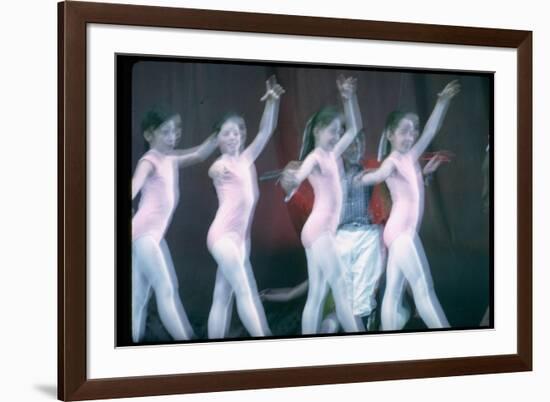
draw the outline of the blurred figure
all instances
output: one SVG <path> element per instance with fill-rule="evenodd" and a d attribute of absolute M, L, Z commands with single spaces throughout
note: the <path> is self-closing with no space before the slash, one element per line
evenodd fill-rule
<path fill-rule="evenodd" d="M 208 233 L 207 244 L 209 250 L 218 265 L 212 304 L 208 320 L 208 335 L 209 339 L 224 338 L 230 323 L 234 297 L 236 298 L 238 314 L 247 331 L 254 337 L 271 335 L 262 305 L 259 298 L 256 283 L 249 259 L 250 251 L 250 227 L 254 211 L 259 194 L 254 163 L 265 147 L 275 129 L 277 122 L 280 98 L 284 91 L 273 76 L 266 82 L 267 90 L 261 100 L 266 102 L 258 134 L 249 146 L 243 150 L 246 136 L 246 127 L 243 118 L 234 114 L 226 115 L 216 128 L 216 132 L 221 155 L 209 169 L 209 175 L 212 179 L 218 196 L 219 206 Z"/>
<path fill-rule="evenodd" d="M 385 181 L 390 191 L 392 202 L 392 209 L 383 234 L 385 244 L 388 249 L 388 258 L 385 294 L 383 298 L 381 319 L 383 330 L 401 330 L 404 324 L 400 318 L 399 312 L 406 283 L 410 285 L 417 310 L 421 318 L 429 328 L 441 328 L 450 326 L 435 293 L 429 267 L 422 244 L 417 233 L 422 218 L 424 203 L 424 186 L 418 161 L 438 131 L 452 99 L 460 90 L 459 84 L 455 80 L 447 85 L 439 95 L 436 105 L 418 141 L 418 117 L 412 113 L 392 112 L 388 118 L 386 126 L 386 137 L 392 149 L 390 154 L 375 172 L 367 172 L 355 180 L 356 185 L 371 185 Z"/>
<path fill-rule="evenodd" d="M 139 160 L 132 180 L 132 201 L 141 191 L 141 197 L 138 209 L 132 220 L 132 339 L 136 344 L 142 340 L 145 330 L 147 305 L 152 290 L 155 294 L 160 320 L 174 340 L 186 340 L 193 337 L 193 332 L 178 294 L 178 283 L 169 249 L 164 239 L 165 232 L 170 223 L 173 212 L 177 205 L 179 196 L 178 183 L 178 168 L 188 166 L 204 160 L 214 151 L 216 144 L 216 137 L 210 136 L 201 146 L 185 150 L 173 150 L 181 133 L 181 119 L 178 114 L 167 118 L 158 112 L 150 111 L 145 117 L 142 123 L 143 134 L 150 148 Z"/>
<path fill-rule="evenodd" d="M 356 95 L 356 79 L 350 78 L 338 77 L 337 84 L 344 106 L 346 125 L 346 132 L 342 135 L 344 123 L 340 112 L 333 108 L 323 108 L 310 118 L 305 128 L 300 155 L 301 163 L 297 169 L 287 166 L 282 175 L 281 183 L 287 194 L 286 200 L 290 199 L 303 181 L 307 178 L 314 189 L 314 201 L 313 208 L 302 230 L 301 239 L 307 256 L 309 286 L 307 299 L 302 318 L 302 334 L 314 334 L 320 332 L 321 315 L 323 306 L 329 287 L 333 296 L 338 319 L 346 332 L 357 332 L 365 330 L 362 322 L 355 319 L 347 294 L 343 263 L 337 250 L 335 235 L 340 219 L 344 191 L 342 187 L 342 162 L 340 157 L 350 145 L 362 127 Z"/>

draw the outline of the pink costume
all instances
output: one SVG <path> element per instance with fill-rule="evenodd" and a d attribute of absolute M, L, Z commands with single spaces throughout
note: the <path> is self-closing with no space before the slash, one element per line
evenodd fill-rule
<path fill-rule="evenodd" d="M 174 157 L 165 155 L 153 149 L 151 149 L 143 155 L 138 164 L 145 160 L 153 165 L 153 171 L 144 184 L 141 193 L 141 197 L 138 209 L 132 220 L 132 242 L 143 236 L 148 235 L 152 237 L 156 243 L 160 242 L 170 222 L 171 217 L 179 198 L 178 183 L 178 171 Z"/>
<path fill-rule="evenodd" d="M 424 203 L 424 187 L 420 167 L 417 161 L 412 159 L 410 152 L 406 154 L 401 154 L 397 152 L 392 152 L 388 157 L 394 164 L 395 168 L 394 172 L 386 179 L 386 183 L 390 191 L 392 200 L 392 206 L 389 218 L 386 224 L 383 236 L 385 245 L 389 248 L 391 244 L 399 235 L 408 232 L 412 235 L 417 232 L 420 223 L 422 219 Z"/>
<path fill-rule="evenodd" d="M 382 330 L 401 330 L 407 322 L 407 314 L 400 312 L 405 283 L 410 283 L 417 311 L 428 328 L 441 328 L 450 326 L 437 297 L 435 292 L 427 258 L 417 232 L 422 218 L 424 202 L 424 189 L 421 172 L 417 160 L 411 157 L 411 152 L 404 154 L 393 152 L 388 158 L 394 163 L 395 169 L 391 175 L 385 180 L 390 191 L 393 205 L 384 232 L 384 241 L 389 250 L 388 261 L 386 271 L 386 288 L 383 299 L 381 315 Z"/>
<path fill-rule="evenodd" d="M 253 215 L 258 198 L 258 188 L 254 164 L 245 158 L 240 157 L 235 161 L 219 160 L 214 163 L 213 167 L 217 164 L 222 164 L 227 171 L 224 175 L 224 177 L 214 178 L 214 184 L 217 194 L 219 205 L 216 215 L 210 227 L 207 237 L 207 243 L 209 250 L 222 237 L 227 234 L 232 234 L 236 236 L 238 240 L 243 245 L 250 235 L 250 227 Z"/>
<path fill-rule="evenodd" d="M 316 148 L 307 156 L 306 160 L 313 157 L 317 163 L 318 169 L 314 169 L 308 177 L 314 192 L 314 200 L 312 212 L 304 225 L 301 235 L 302 244 L 308 249 L 322 234 L 328 232 L 333 235 L 335 234 L 340 218 L 342 206 L 342 200 L 343 194 L 341 181 L 342 163 L 340 158 L 335 156 L 332 151 L 328 152 L 320 148 Z"/>

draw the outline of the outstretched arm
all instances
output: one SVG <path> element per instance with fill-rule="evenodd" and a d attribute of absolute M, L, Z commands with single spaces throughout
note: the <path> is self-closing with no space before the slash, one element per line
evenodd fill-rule
<path fill-rule="evenodd" d="M 343 101 L 346 124 L 346 131 L 335 146 L 334 149 L 335 156 L 340 156 L 353 141 L 357 134 L 362 130 L 363 126 L 356 95 L 356 79 L 352 77 L 346 78 L 340 75 L 337 80 L 337 85 Z"/>
<path fill-rule="evenodd" d="M 265 301 L 278 302 L 286 302 L 297 298 L 303 295 L 307 292 L 308 286 L 308 280 L 305 281 L 296 286 L 292 288 L 282 288 L 270 289 L 270 288 L 262 290 L 259 294 L 261 299 Z"/>
<path fill-rule="evenodd" d="M 208 158 L 212 153 L 215 149 L 217 145 L 217 138 L 215 133 L 209 136 L 201 145 L 192 148 L 181 150 L 173 150 L 170 154 L 175 156 L 179 167 L 184 167 L 189 166 L 193 164 L 201 162 Z"/>
<path fill-rule="evenodd" d="M 429 157 L 428 161 L 422 170 L 422 173 L 424 177 L 424 182 L 427 187 L 432 180 L 434 174 L 438 169 L 442 163 L 450 163 L 451 161 L 452 153 L 445 151 L 438 151 L 434 153 Z M 421 159 L 425 156 L 429 156 L 430 154 L 424 153 Z"/>
<path fill-rule="evenodd" d="M 251 143 L 243 152 L 243 156 L 251 162 L 251 163 L 255 161 L 263 150 L 275 129 L 277 122 L 280 100 L 280 96 L 284 93 L 284 89 L 277 83 L 275 76 L 271 76 L 266 82 L 266 92 L 260 100 L 266 102 L 260 125 L 259 132 Z"/>
<path fill-rule="evenodd" d="M 452 98 L 460 91 L 460 85 L 456 79 L 445 86 L 442 92 L 439 93 L 437 102 L 428 120 L 420 137 L 410 151 L 412 156 L 415 160 L 419 158 L 421 154 L 425 151 L 439 130 L 446 114 Z"/>
<path fill-rule="evenodd" d="M 146 160 L 142 160 L 137 166 L 133 176 L 131 185 L 132 189 L 132 200 L 137 196 L 144 184 L 146 180 L 152 172 L 154 168 L 150 162 Z"/>
<path fill-rule="evenodd" d="M 375 185 L 384 181 L 393 173 L 395 167 L 392 161 L 387 158 L 381 165 L 378 169 L 358 175 L 354 180 L 354 185 L 359 186 L 368 186 Z"/>
<path fill-rule="evenodd" d="M 303 181 L 306 179 L 315 167 L 317 163 L 317 159 L 313 154 L 309 154 L 301 164 L 295 161 L 288 163 L 280 177 L 281 185 L 287 194 L 285 201 L 289 200 Z"/>

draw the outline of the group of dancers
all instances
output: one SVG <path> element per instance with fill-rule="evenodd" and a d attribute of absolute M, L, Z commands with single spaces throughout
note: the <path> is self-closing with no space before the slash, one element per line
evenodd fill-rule
<path fill-rule="evenodd" d="M 313 189 L 314 197 L 310 212 L 300 233 L 307 259 L 308 281 L 299 287 L 308 291 L 302 318 L 302 334 L 333 332 L 340 326 L 345 332 L 365 332 L 365 322 L 370 323 L 376 304 L 375 298 L 380 278 L 386 271 L 386 287 L 382 301 L 381 330 L 400 330 L 409 318 L 401 302 L 406 288 L 410 288 L 419 315 L 429 328 L 441 328 L 450 326 L 434 291 L 428 263 L 418 233 L 423 211 L 424 182 L 419 160 L 439 129 L 451 101 L 461 88 L 454 80 L 440 92 L 434 109 L 420 136 L 418 117 L 411 113 L 394 112 L 389 116 L 379 151 L 379 159 L 383 159 L 376 169 L 364 169 L 361 163 L 364 150 L 363 126 L 356 95 L 357 86 L 354 77 L 338 77 L 337 85 L 343 104 L 343 113 L 335 108 L 323 108 L 312 116 L 306 124 L 299 159 L 287 164 L 279 178 L 288 203 L 299 197 L 299 187 L 307 178 Z M 218 209 L 208 232 L 206 245 L 218 266 L 208 324 L 208 337 L 213 340 L 227 336 L 235 300 L 239 318 L 250 335 L 257 338 L 272 335 L 267 321 L 250 262 L 250 230 L 256 204 L 259 197 L 258 181 L 254 163 L 275 131 L 283 89 L 272 76 L 266 83 L 266 92 L 261 99 L 265 104 L 258 134 L 245 149 L 246 127 L 243 117 L 235 114 L 227 114 L 200 146 L 184 150 L 174 149 L 181 132 L 181 121 L 179 115 L 165 117 L 154 111 L 146 115 L 141 127 L 150 149 L 139 159 L 132 181 L 132 200 L 141 192 L 138 209 L 132 220 L 132 339 L 136 344 L 143 340 L 148 300 L 154 292 L 161 322 L 174 340 L 187 340 L 195 337 L 178 293 L 178 282 L 170 253 L 164 235 L 178 201 L 178 168 L 205 161 L 217 147 L 221 154 L 208 170 L 218 197 Z M 386 182 L 391 196 L 392 208 L 384 228 L 374 223 L 368 207 L 373 185 Z M 444 159 L 436 153 L 424 168 L 425 174 L 434 172 Z M 335 311 L 323 321 L 323 309 L 330 290 Z M 263 300 L 277 300 L 276 291 L 262 291 Z M 388 141 L 391 146 L 389 155 L 385 155 Z"/>

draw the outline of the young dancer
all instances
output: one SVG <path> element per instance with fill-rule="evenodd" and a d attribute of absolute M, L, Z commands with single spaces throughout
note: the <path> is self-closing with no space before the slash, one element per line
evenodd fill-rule
<path fill-rule="evenodd" d="M 385 181 L 390 191 L 392 202 L 392 209 L 383 234 L 384 242 L 389 251 L 386 275 L 386 288 L 382 304 L 382 330 L 401 330 L 404 324 L 399 314 L 402 298 L 406 283 L 410 285 L 417 310 L 420 316 L 429 328 L 450 327 L 435 293 L 429 267 L 422 244 L 418 236 L 418 229 L 422 218 L 424 203 L 424 186 L 418 161 L 438 131 L 452 99 L 460 90 L 459 84 L 454 81 L 447 85 L 439 95 L 434 109 L 420 137 L 416 141 L 418 134 L 418 117 L 412 113 L 395 112 L 391 113 L 386 123 L 386 136 L 391 145 L 392 151 L 377 170 L 358 177 L 355 182 L 360 185 L 371 185 Z"/>
<path fill-rule="evenodd" d="M 360 133 L 342 155 L 344 169 L 342 177 L 343 203 L 342 211 L 335 238 L 338 253 L 341 259 L 347 295 L 356 319 L 370 324 L 369 329 L 374 329 L 374 313 L 376 306 L 376 294 L 380 277 L 383 272 L 385 250 L 382 245 L 380 220 L 383 213 L 380 206 L 382 199 L 373 192 L 371 187 L 359 188 L 350 186 L 351 181 L 356 174 L 360 174 L 371 163 L 363 160 L 365 135 Z M 313 200 L 303 194 L 303 187 L 293 195 L 288 206 L 296 229 L 299 233 L 312 210 Z M 308 279 L 293 288 L 265 289 L 259 293 L 262 300 L 274 302 L 286 302 L 300 297 L 308 291 Z M 320 328 L 320 333 L 333 333 L 338 331 L 340 327 L 335 311 L 334 301 L 330 292 L 324 303 Z M 299 162 L 290 162 L 286 167 L 290 169 L 299 169 Z"/>
<path fill-rule="evenodd" d="M 334 300 L 338 319 L 346 332 L 357 332 L 365 329 L 361 321 L 355 319 L 347 294 L 343 265 L 337 250 L 335 235 L 340 219 L 343 195 L 342 182 L 342 166 L 341 155 L 351 143 L 362 127 L 356 96 L 356 79 L 339 77 L 337 83 L 344 105 L 347 131 L 342 136 L 343 122 L 341 114 L 334 108 L 325 108 L 316 113 L 308 122 L 304 134 L 300 158 L 303 162 L 298 169 L 285 169 L 282 177 L 283 187 L 287 193 L 287 200 L 291 197 L 302 182 L 307 178 L 313 187 L 314 195 L 314 203 L 312 211 L 302 230 L 301 239 L 305 249 L 308 266 L 309 290 L 302 318 L 302 334 L 318 334 L 324 300 L 330 287 Z"/>
<path fill-rule="evenodd" d="M 144 336 L 148 300 L 152 290 L 155 294 L 160 320 L 174 340 L 185 340 L 193 337 L 193 332 L 178 294 L 178 283 L 169 249 L 163 237 L 179 199 L 178 182 L 178 169 L 204 160 L 212 153 L 216 146 L 216 140 L 214 136 L 209 137 L 202 145 L 186 150 L 173 150 L 181 131 L 181 117 L 177 115 L 166 118 L 157 112 L 152 111 L 147 114 L 142 123 L 143 134 L 150 148 L 139 160 L 132 180 L 132 200 L 141 192 L 139 207 L 132 219 L 132 336 L 134 343 L 140 342 Z"/>
<path fill-rule="evenodd" d="M 352 304 L 354 315 L 364 323 L 368 330 L 378 330 L 378 324 L 376 320 L 377 296 L 378 286 L 385 267 L 386 259 L 386 250 L 382 240 L 383 225 L 389 215 L 391 201 L 387 200 L 380 185 L 376 186 L 354 187 L 351 182 L 357 175 L 362 174 L 364 169 L 379 168 L 382 157 L 379 152 L 378 159 L 364 159 L 365 137 L 361 132 L 342 155 L 344 163 L 343 188 L 345 192 L 342 213 L 336 235 L 336 242 L 339 254 L 343 261 L 344 275 L 346 281 L 348 298 Z M 294 226 L 299 234 L 312 209 L 313 199 L 301 189 L 290 200 L 288 206 Z M 308 288 L 308 279 L 291 288 L 264 289 L 260 293 L 261 300 L 273 302 L 287 302 L 306 295 Z M 324 305 L 320 333 L 333 333 L 338 331 L 340 327 L 334 308 L 334 302 L 329 292 Z M 448 161 L 439 152 L 430 157 L 422 172 L 426 183 L 442 162 Z M 403 306 L 400 310 L 401 321 L 405 324 L 411 312 Z M 300 167 L 300 162 L 290 162 L 286 168 L 296 169 Z M 268 177 L 275 177 L 274 172 L 269 172 Z"/>
<path fill-rule="evenodd" d="M 249 146 L 243 150 L 246 128 L 243 118 L 237 115 L 228 115 L 219 124 L 216 131 L 220 150 L 222 154 L 209 169 L 209 175 L 212 179 L 218 196 L 219 206 L 208 233 L 207 244 L 209 250 L 218 265 L 212 305 L 208 321 L 208 335 L 210 339 L 225 337 L 230 323 L 234 295 L 236 300 L 239 317 L 250 335 L 257 337 L 271 335 L 262 305 L 259 298 L 256 284 L 249 259 L 250 239 L 250 227 L 254 210 L 258 197 L 258 188 L 254 163 L 264 148 L 276 128 L 280 99 L 284 91 L 273 76 L 266 82 L 267 90 L 261 100 L 266 102 L 258 134 Z"/>

